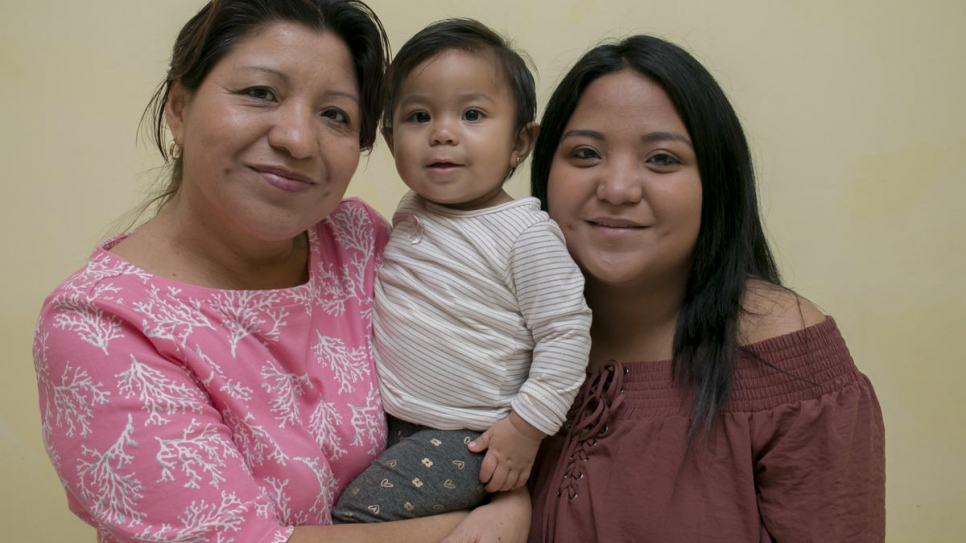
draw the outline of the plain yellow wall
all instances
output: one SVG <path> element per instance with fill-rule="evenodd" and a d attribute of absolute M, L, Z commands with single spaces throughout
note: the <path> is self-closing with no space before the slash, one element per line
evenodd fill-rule
<path fill-rule="evenodd" d="M 568 66 L 589 46 L 605 37 L 641 32 L 657 34 L 685 46 L 713 71 L 734 102 L 754 148 L 767 227 L 788 284 L 836 317 L 858 364 L 876 386 L 886 419 L 888 542 L 960 542 L 966 530 L 966 414 L 959 399 L 966 384 L 966 221 L 961 209 L 966 200 L 966 4 L 960 1 L 838 0 L 607 0 L 448 0 L 370 0 L 390 34 L 395 49 L 425 24 L 447 16 L 473 16 L 514 38 L 537 61 L 541 105 Z M 202 4 L 202 0 L 104 0 L 37 2 L 0 0 L 0 233 L 4 257 L 0 330 L 5 373 L 0 381 L 0 527 L 4 541 L 95 541 L 94 531 L 68 513 L 65 496 L 43 450 L 30 341 L 37 312 L 45 295 L 85 260 L 92 247 L 149 190 L 160 162 L 146 144 L 135 145 L 139 116 L 162 75 L 176 31 Z M 350 189 L 388 215 L 403 191 L 382 143 L 361 167 Z M 510 183 L 515 195 L 527 194 L 526 170 Z"/>

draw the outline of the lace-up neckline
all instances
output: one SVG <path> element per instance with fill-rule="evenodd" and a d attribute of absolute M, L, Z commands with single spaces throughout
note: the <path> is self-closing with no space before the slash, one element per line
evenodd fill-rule
<path fill-rule="evenodd" d="M 579 464 L 588 459 L 588 450 L 598 444 L 599 440 L 607 438 L 610 426 L 624 398 L 624 378 L 628 371 L 620 362 L 612 361 L 590 374 L 577 399 L 568 419 L 573 421 L 565 425 L 566 435 L 563 456 L 567 460 L 559 463 L 550 481 L 559 483 L 559 488 L 556 494 L 556 502 L 565 498 L 571 501 L 578 499 L 580 494 L 580 482 L 585 476 Z M 547 507 L 544 511 L 543 520 L 544 534 L 555 534 L 556 507 Z"/>

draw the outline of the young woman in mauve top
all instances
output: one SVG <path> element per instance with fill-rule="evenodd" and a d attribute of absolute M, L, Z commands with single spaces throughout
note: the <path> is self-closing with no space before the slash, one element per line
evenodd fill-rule
<path fill-rule="evenodd" d="M 593 313 L 589 375 L 560 433 L 544 442 L 531 485 L 534 505 L 531 542 L 657 542 L 884 541 L 884 427 L 872 384 L 855 366 L 833 319 L 781 285 L 760 221 L 750 153 L 738 119 L 720 88 L 705 68 L 681 48 L 651 36 L 636 36 L 594 48 L 579 60 L 556 89 L 545 112 L 532 166 L 532 190 L 561 228 L 572 256 L 585 273 L 587 302 Z"/>

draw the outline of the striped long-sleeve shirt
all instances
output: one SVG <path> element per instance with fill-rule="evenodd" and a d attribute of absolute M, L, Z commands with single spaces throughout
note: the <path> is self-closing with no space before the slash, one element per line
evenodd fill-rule
<path fill-rule="evenodd" d="M 584 379 L 590 346 L 589 331 L 591 315 L 583 297 L 583 275 L 569 256 L 558 226 L 542 211 L 536 198 L 526 198 L 482 210 L 459 211 L 432 204 L 411 192 L 404 197 L 393 218 L 394 228 L 377 277 L 373 323 L 375 355 L 385 410 L 398 418 L 439 429 L 484 430 L 513 410 L 546 435 L 556 433 Z"/>

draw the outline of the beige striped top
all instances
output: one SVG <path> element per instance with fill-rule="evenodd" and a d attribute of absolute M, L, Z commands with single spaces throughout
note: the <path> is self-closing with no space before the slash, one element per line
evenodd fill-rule
<path fill-rule="evenodd" d="M 509 414 L 511 408 L 532 425 L 547 434 L 556 433 L 584 378 L 590 345 L 589 332 L 591 315 L 583 297 L 583 275 L 569 256 L 558 226 L 540 209 L 537 198 L 525 198 L 482 210 L 460 211 L 435 205 L 410 192 L 403 198 L 393 217 L 394 228 L 377 277 L 373 320 L 375 356 L 385 411 L 399 418 L 438 429 L 470 429 L 482 431 Z"/>

